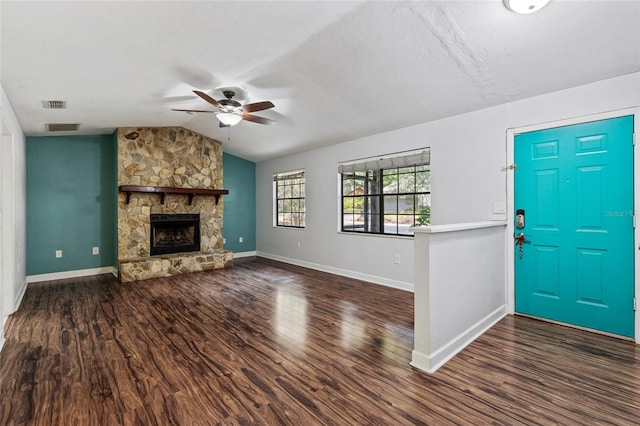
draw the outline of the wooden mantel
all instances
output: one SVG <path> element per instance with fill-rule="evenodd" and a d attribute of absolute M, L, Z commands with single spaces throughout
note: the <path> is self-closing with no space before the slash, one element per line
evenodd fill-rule
<path fill-rule="evenodd" d="M 163 187 L 146 186 L 126 185 L 119 186 L 119 191 L 126 194 L 126 204 L 129 204 L 131 193 L 135 192 L 142 193 L 156 193 L 160 195 L 160 203 L 164 205 L 165 194 L 186 194 L 189 198 L 189 205 L 191 205 L 193 197 L 196 195 L 215 196 L 217 205 L 221 195 L 225 195 L 229 193 L 229 191 L 224 189 L 211 189 L 189 188 Z"/>

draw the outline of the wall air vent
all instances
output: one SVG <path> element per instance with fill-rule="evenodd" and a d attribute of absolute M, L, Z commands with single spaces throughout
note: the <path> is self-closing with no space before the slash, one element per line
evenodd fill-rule
<path fill-rule="evenodd" d="M 76 131 L 80 128 L 78 123 L 47 123 L 46 126 L 46 130 L 50 132 L 75 131 Z"/>
<path fill-rule="evenodd" d="M 43 102 L 43 107 L 46 109 L 66 109 L 66 101 L 56 100 L 46 100 L 44 101 Z"/>

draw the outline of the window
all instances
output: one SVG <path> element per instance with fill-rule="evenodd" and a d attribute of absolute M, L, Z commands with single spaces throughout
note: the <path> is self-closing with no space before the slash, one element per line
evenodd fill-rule
<path fill-rule="evenodd" d="M 274 221 L 276 226 L 301 228 L 305 228 L 305 174 L 304 170 L 297 170 L 288 172 L 278 173 L 274 174 L 275 212 L 275 219 Z"/>
<path fill-rule="evenodd" d="M 430 224 L 430 160 L 429 149 L 421 151 L 340 164 L 339 170 L 341 174 L 342 202 L 342 231 L 351 232 L 398 235 L 412 235 L 409 227 Z"/>

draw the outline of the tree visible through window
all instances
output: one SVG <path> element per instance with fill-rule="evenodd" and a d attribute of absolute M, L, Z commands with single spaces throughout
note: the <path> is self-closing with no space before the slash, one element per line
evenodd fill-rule
<path fill-rule="evenodd" d="M 275 226 L 305 228 L 305 174 L 304 170 L 296 170 L 296 171 L 277 173 L 274 176 L 275 206 Z"/>
<path fill-rule="evenodd" d="M 414 226 L 426 225 L 430 224 L 430 175 L 429 156 L 424 160 L 412 156 L 413 162 L 423 162 L 427 164 L 415 164 L 404 167 L 388 167 L 394 162 L 386 161 L 363 162 L 355 166 L 341 166 L 342 198 L 342 231 L 399 235 L 413 235 L 408 229 Z"/>

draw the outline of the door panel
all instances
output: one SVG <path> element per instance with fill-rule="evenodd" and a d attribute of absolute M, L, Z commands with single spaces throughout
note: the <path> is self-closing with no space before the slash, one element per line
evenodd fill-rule
<path fill-rule="evenodd" d="M 558 169 L 552 170 L 542 170 L 536 171 L 536 187 L 534 188 L 535 194 L 535 204 L 537 208 L 536 223 L 537 228 L 557 229 L 559 212 L 558 213 L 559 203 L 559 184 Z"/>
<path fill-rule="evenodd" d="M 559 296 L 558 267 L 559 262 L 558 257 L 559 252 L 557 247 L 539 246 L 539 245 L 535 247 L 535 253 L 531 253 L 535 256 L 536 266 L 536 283 L 535 294 L 539 296 L 558 298 Z"/>
<path fill-rule="evenodd" d="M 582 231 L 598 229 L 603 229 L 603 196 L 602 191 L 604 187 L 604 178 L 603 174 L 604 170 L 604 166 L 596 166 L 592 167 L 582 167 L 577 170 L 577 178 L 576 182 L 577 190 L 577 201 L 578 221 L 577 225 L 578 229 Z"/>
<path fill-rule="evenodd" d="M 577 278 L 578 287 L 577 290 L 577 299 L 578 303 L 586 303 L 597 304 L 603 307 L 606 306 L 604 300 L 605 289 L 604 270 L 605 257 L 607 252 L 604 250 L 592 250 L 578 249 Z"/>
<path fill-rule="evenodd" d="M 633 117 L 629 116 L 521 134 L 515 137 L 515 209 L 525 209 L 525 227 L 514 232 L 526 234 L 521 259 L 519 246 L 515 246 L 516 312 L 526 314 L 630 337 L 634 334 L 633 298 L 634 294 L 633 189 Z"/>

